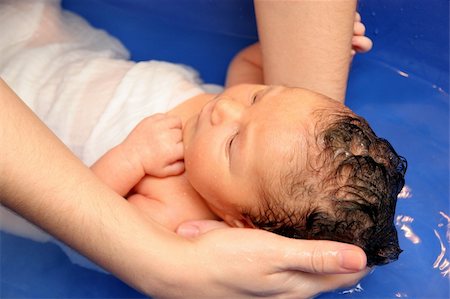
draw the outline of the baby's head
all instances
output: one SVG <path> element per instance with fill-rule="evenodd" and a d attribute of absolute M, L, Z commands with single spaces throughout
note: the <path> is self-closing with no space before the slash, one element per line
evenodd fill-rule
<path fill-rule="evenodd" d="M 231 225 L 262 228 L 284 236 L 296 238 L 333 240 L 355 244 L 363 248 L 368 257 L 368 266 L 382 264 L 396 259 L 401 251 L 393 221 L 397 196 L 403 186 L 406 167 L 404 159 L 398 156 L 388 142 L 377 137 L 366 122 L 343 105 L 323 96 L 303 89 L 254 85 L 241 85 L 228 89 L 204 106 L 200 114 L 189 121 L 184 129 L 185 161 L 188 178 L 196 190 L 204 197 L 211 209 Z"/>

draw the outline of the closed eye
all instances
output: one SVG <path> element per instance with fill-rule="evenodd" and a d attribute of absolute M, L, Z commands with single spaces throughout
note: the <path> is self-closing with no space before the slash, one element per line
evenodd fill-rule
<path fill-rule="evenodd" d="M 251 105 L 255 104 L 260 98 L 262 96 L 259 96 L 263 94 L 269 89 L 271 88 L 263 88 L 265 89 L 261 89 L 255 93 L 251 99 Z"/>
<path fill-rule="evenodd" d="M 230 162 L 231 159 L 231 154 L 230 156 L 232 145 L 235 139 L 239 133 L 240 132 L 237 132 L 231 136 L 228 141 L 227 144 L 226 150 L 228 159 L 229 159 Z"/>
<path fill-rule="evenodd" d="M 252 105 L 256 102 L 257 98 L 257 94 L 255 94 L 252 99 L 251 103 Z"/>

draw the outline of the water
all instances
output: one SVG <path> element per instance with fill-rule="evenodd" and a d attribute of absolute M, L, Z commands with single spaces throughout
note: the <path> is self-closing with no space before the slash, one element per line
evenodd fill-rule
<path fill-rule="evenodd" d="M 397 262 L 377 268 L 354 288 L 323 295 L 319 298 L 349 297 L 354 298 L 449 298 L 450 258 L 449 253 L 450 238 L 448 196 L 449 137 L 448 132 L 449 107 L 448 94 L 432 83 L 379 62 L 362 58 L 355 61 L 350 79 L 347 104 L 356 112 L 367 118 L 377 133 L 391 141 L 397 151 L 408 159 L 408 169 L 405 187 L 398 202 L 396 221 L 401 247 L 404 251 Z M 1 293 L 2 297 L 136 297 L 142 296 L 112 276 L 83 268 L 71 263 L 59 247 L 51 243 L 40 243 L 7 234 L 2 231 L 1 254 L 2 260 Z"/>
<path fill-rule="evenodd" d="M 398 261 L 376 269 L 355 287 L 319 296 L 325 298 L 449 298 L 450 261 L 449 202 L 449 119 L 448 70 L 443 65 L 448 64 L 448 21 L 437 12 L 448 11 L 448 2 L 444 0 L 429 1 L 426 6 L 419 0 L 384 1 L 386 8 L 378 6 L 380 1 L 360 1 L 361 13 L 376 45 L 371 54 L 356 57 L 350 77 L 347 104 L 356 112 L 367 118 L 377 134 L 391 141 L 397 151 L 408 159 L 407 186 L 398 202 L 396 221 L 402 253 Z M 142 1 L 129 1 L 126 7 L 118 0 L 89 1 L 65 0 L 67 6 L 81 13 L 93 24 L 107 29 L 123 41 L 136 60 L 154 58 L 186 63 L 195 67 L 208 82 L 221 83 L 229 60 L 236 51 L 252 41 L 245 37 L 253 36 L 256 28 L 241 16 L 249 13 L 252 1 L 230 0 L 215 10 L 214 1 L 178 2 L 179 7 L 163 1 L 148 2 L 147 8 Z M 112 276 L 78 266 L 72 263 L 55 243 L 42 243 L 0 232 L 1 250 L 0 297 L 5 298 L 134 298 L 143 296 Z M 198 10 L 188 8 L 195 4 L 208 13 L 206 21 L 198 17 Z M 238 11 L 225 11 L 224 6 L 234 6 Z M 204 32 L 189 27 L 194 21 L 194 28 L 209 28 Z M 174 19 L 184 26 L 166 21 Z M 424 7 L 417 9 L 414 4 L 420 4 Z"/>

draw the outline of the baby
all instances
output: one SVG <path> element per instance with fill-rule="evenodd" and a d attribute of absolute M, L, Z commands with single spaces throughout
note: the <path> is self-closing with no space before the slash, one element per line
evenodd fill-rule
<path fill-rule="evenodd" d="M 122 143 L 108 152 L 91 169 L 115 190 L 169 229 L 175 230 L 178 225 L 187 220 L 222 218 L 229 226 L 260 228 L 291 238 L 334 240 L 358 245 L 366 252 L 369 266 L 384 264 L 397 259 L 401 251 L 398 245 L 397 233 L 393 223 L 397 196 L 403 186 L 406 161 L 398 155 L 387 141 L 377 137 L 366 122 L 340 103 L 308 90 L 284 87 L 246 84 L 234 86 L 217 95 L 205 94 L 186 101 L 184 107 L 170 111 L 167 115 L 156 115 L 143 120 Z M 183 171 L 183 157 L 186 173 L 181 175 Z"/>

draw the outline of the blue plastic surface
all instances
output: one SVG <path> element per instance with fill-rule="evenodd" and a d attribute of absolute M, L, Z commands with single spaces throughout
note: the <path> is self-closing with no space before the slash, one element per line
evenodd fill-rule
<path fill-rule="evenodd" d="M 408 159 L 407 185 L 409 189 L 399 201 L 396 220 L 401 246 L 404 251 L 397 262 L 376 269 L 355 288 L 321 295 L 320 298 L 449 298 L 450 251 L 449 170 L 449 61 L 449 2 L 445 0 L 361 0 L 358 6 L 370 36 L 374 41 L 374 49 L 368 54 L 356 57 L 350 76 L 347 103 L 354 111 L 367 118 L 377 133 L 391 141 L 398 152 Z M 185 63 L 199 70 L 206 83 L 222 83 L 228 62 L 238 50 L 256 40 L 256 29 L 251 0 L 171 0 L 67 0 L 62 3 L 67 8 L 82 15 L 95 26 L 105 29 L 120 39 L 130 51 L 134 60 L 154 59 Z M 1 276 L 0 297 L 5 298 L 131 298 L 143 296 L 113 277 L 73 265 L 56 245 L 38 243 L 1 233 Z"/>

